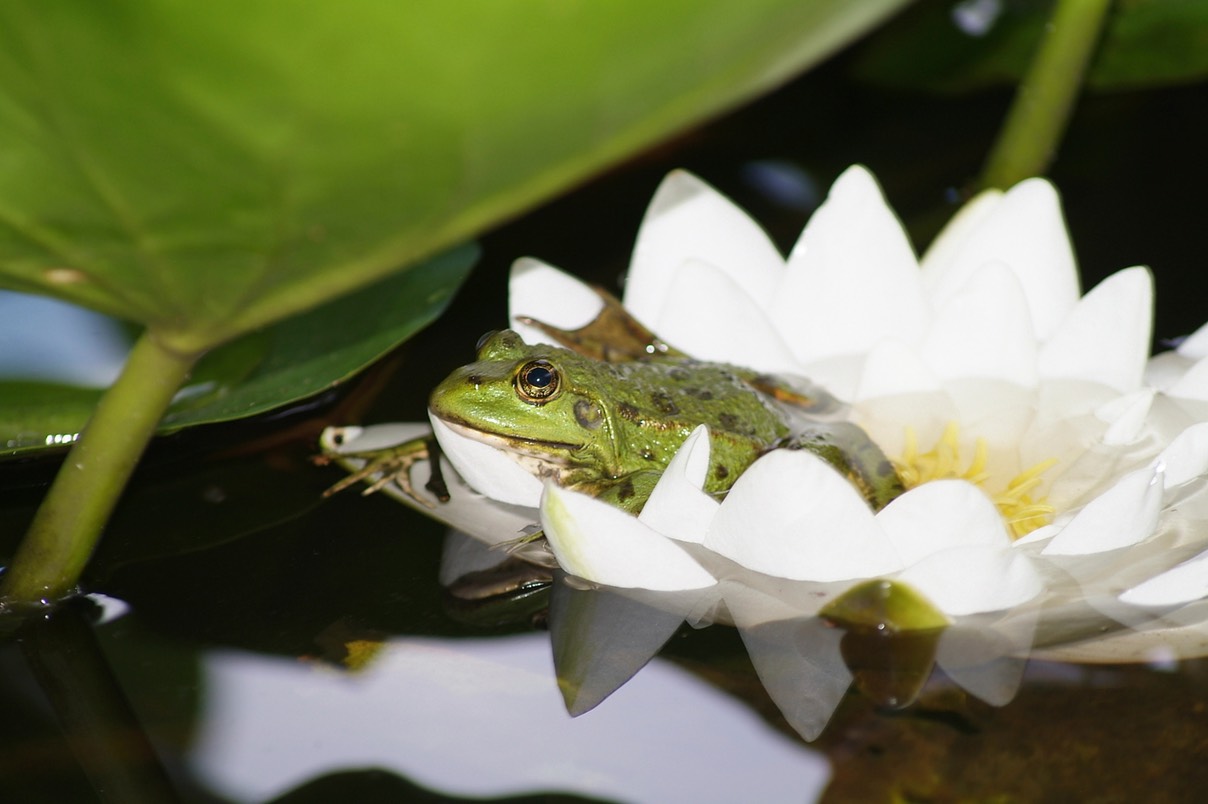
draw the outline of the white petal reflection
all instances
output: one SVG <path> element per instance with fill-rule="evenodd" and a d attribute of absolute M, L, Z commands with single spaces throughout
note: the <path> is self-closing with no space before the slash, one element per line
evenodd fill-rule
<path fill-rule="evenodd" d="M 499 797 L 554 789 L 616 801 L 800 801 L 817 799 L 829 776 L 824 759 L 775 731 L 741 703 L 670 664 L 657 659 L 601 708 L 576 720 L 566 713 L 553 676 L 548 640 L 543 634 L 518 637 L 462 640 L 413 638 L 391 641 L 369 667 L 353 676 L 296 661 L 227 651 L 211 652 L 204 660 L 205 697 L 196 738 L 187 758 L 192 769 L 218 794 L 238 802 L 267 801 L 325 773 L 373 766 L 454 796 Z"/>

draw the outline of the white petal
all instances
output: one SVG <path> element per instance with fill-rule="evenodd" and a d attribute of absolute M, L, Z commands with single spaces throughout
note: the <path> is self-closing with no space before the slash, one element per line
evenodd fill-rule
<path fill-rule="evenodd" d="M 552 266 L 533 258 L 520 258 L 513 263 L 509 281 L 509 315 L 511 328 L 520 334 L 526 343 L 553 343 L 552 339 L 538 328 L 520 323 L 517 317 L 526 316 L 558 328 L 570 330 L 580 328 L 595 319 L 602 308 L 602 301 L 590 287 L 578 279 Z"/>
<path fill-rule="evenodd" d="M 1198 360 L 1208 357 L 1208 322 L 1182 341 L 1177 348 L 1177 352 L 1184 357 L 1194 360 Z"/>
<path fill-rule="evenodd" d="M 1162 452 L 1155 461 L 1155 465 L 1164 469 L 1164 483 L 1167 490 L 1205 476 L 1208 472 L 1208 422 L 1201 422 L 1189 427 L 1177 436 Z"/>
<path fill-rule="evenodd" d="M 1177 605 L 1208 597 L 1208 552 L 1199 555 L 1128 590 L 1119 596 L 1120 600 L 1131 605 L 1150 606 L 1168 606 Z"/>
<path fill-rule="evenodd" d="M 1011 544 L 997 508 L 976 486 L 961 480 L 939 480 L 923 484 L 907 492 L 890 503 L 875 517 L 894 545 L 901 560 L 908 566 L 934 553 L 955 547 L 972 545 L 1005 547 Z"/>
<path fill-rule="evenodd" d="M 912 393 L 931 393 L 939 391 L 941 387 L 939 380 L 934 376 L 916 349 L 896 339 L 888 339 L 879 343 L 866 357 L 854 400 L 858 401 Z"/>
<path fill-rule="evenodd" d="M 539 479 L 524 469 L 505 452 L 455 432 L 436 416 L 430 413 L 429 418 L 443 454 L 471 487 L 483 495 L 503 502 L 536 508 L 541 498 L 542 484 Z"/>
<path fill-rule="evenodd" d="M 1025 387 L 1036 383 L 1036 347 L 1026 299 L 1017 279 L 1007 265 L 990 261 L 971 274 L 966 282 L 938 310 L 923 347 L 924 358 L 936 374 L 944 378 L 987 377 L 1002 379 Z"/>
<path fill-rule="evenodd" d="M 825 203 L 815 212 L 793 250 L 783 284 L 769 309 L 776 325 L 801 362 L 866 351 L 882 339 L 890 336 L 914 344 L 922 335 L 929 310 L 923 296 L 916 259 L 900 223 L 886 203 L 874 178 L 864 167 L 854 166 L 838 177 Z M 813 309 L 821 303 L 827 311 Z"/>
<path fill-rule="evenodd" d="M 1077 271 L 1056 192 L 1048 182 L 1040 179 L 1029 179 L 1015 186 L 977 220 L 961 227 L 962 242 L 959 247 L 944 242 L 942 260 L 928 261 L 923 278 L 935 305 L 942 306 L 983 264 L 995 260 L 1005 262 L 1016 275 L 1027 299 L 1036 336 L 1042 341 L 1048 338 L 1073 307 L 1079 296 Z"/>
<path fill-rule="evenodd" d="M 1152 276 L 1143 266 L 1121 270 L 1104 280 L 1084 297 L 1041 350 L 1038 366 L 1042 377 L 1084 379 L 1102 383 L 1123 392 L 1131 392 L 1139 386 L 1149 353 L 1152 326 L 1153 294 Z"/>
<path fill-rule="evenodd" d="M 666 591 L 702 588 L 713 585 L 716 580 L 673 541 L 657 533 L 629 514 L 589 496 L 561 488 L 548 481 L 541 502 L 541 522 L 547 539 L 560 565 L 568 572 L 596 583 L 625 588 L 639 588 Z"/>
<path fill-rule="evenodd" d="M 1143 377 L 1144 383 L 1161 391 L 1166 392 L 1179 381 L 1195 362 L 1190 358 L 1185 357 L 1173 350 L 1168 350 L 1154 355 L 1147 363 Z"/>
<path fill-rule="evenodd" d="M 700 179 L 685 171 L 673 171 L 661 183 L 649 206 L 639 231 L 626 282 L 624 305 L 640 320 L 662 335 L 653 322 L 667 303 L 673 277 L 684 262 L 691 259 L 705 260 L 732 277 L 758 304 L 765 304 L 771 296 L 783 270 L 783 259 L 762 229 L 741 209 Z"/>
<path fill-rule="evenodd" d="M 946 428 L 952 421 L 959 421 L 959 413 L 951 397 L 942 391 L 933 391 L 885 396 L 860 401 L 856 407 L 855 422 L 868 432 L 870 437 L 889 456 L 900 456 L 905 452 L 908 432 L 913 435 L 915 447 L 925 453 L 940 439 Z"/>
<path fill-rule="evenodd" d="M 916 589 L 948 615 L 957 616 L 1008 609 L 1031 600 L 1044 589 L 1044 583 L 1030 559 L 1009 547 L 963 546 L 937 552 L 904 570 L 897 578 Z"/>
<path fill-rule="evenodd" d="M 1208 357 L 1200 359 L 1186 370 L 1166 391 L 1168 395 L 1178 398 L 1200 400 L 1208 400 Z"/>
<path fill-rule="evenodd" d="M 1095 414 L 1096 418 L 1109 424 L 1101 439 L 1105 445 L 1120 446 L 1132 443 L 1138 439 L 1146 422 L 1153 403 L 1155 392 L 1153 388 L 1143 388 L 1132 393 L 1114 399 L 1096 409 Z"/>
<path fill-rule="evenodd" d="M 958 256 L 965 248 L 966 241 L 999 204 L 1003 195 L 1002 190 L 990 189 L 981 192 L 961 206 L 935 238 L 920 260 L 926 286 L 931 286 L 940 281 L 941 276 L 952 268 Z"/>
<path fill-rule="evenodd" d="M 736 364 L 767 372 L 793 372 L 797 367 L 796 361 L 759 306 L 729 275 L 711 265 L 697 261 L 687 261 L 676 274 L 671 284 L 668 304 L 647 324 L 666 342 L 698 359 Z"/>
<path fill-rule="evenodd" d="M 720 503 L 702 490 L 709 465 L 710 447 L 708 429 L 702 425 L 696 428 L 675 454 L 653 490 L 639 517 L 640 521 L 662 534 L 677 540 L 701 543 Z"/>
<path fill-rule="evenodd" d="M 1061 532 L 1056 535 L 1042 551 L 1043 555 L 1079 555 L 1101 552 L 1133 545 L 1147 538 L 1154 530 L 1160 513 L 1163 487 L 1162 474 L 1149 467 L 1126 474 L 1112 487 L 1086 505 Z"/>
<path fill-rule="evenodd" d="M 902 566 L 891 543 L 877 524 L 867 504 L 850 483 L 819 458 L 806 451 L 776 450 L 758 460 L 739 478 L 720 507 L 705 540 L 706 547 L 750 569 L 773 576 L 799 580 L 832 581 L 881 575 Z"/>

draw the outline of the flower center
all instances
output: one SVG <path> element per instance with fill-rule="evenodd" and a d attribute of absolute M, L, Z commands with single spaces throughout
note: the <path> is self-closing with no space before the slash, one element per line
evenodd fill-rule
<path fill-rule="evenodd" d="M 959 441 L 959 426 L 954 422 L 950 422 L 934 448 L 927 452 L 919 452 L 916 434 L 911 426 L 906 428 L 903 456 L 893 462 L 906 488 L 910 489 L 930 481 L 944 479 L 963 479 L 978 486 L 987 494 L 997 507 L 1012 537 L 1017 539 L 1049 522 L 1055 508 L 1045 503 L 1045 497 L 1034 498 L 1031 493 L 1042 483 L 1044 473 L 1057 462 L 1057 458 L 1051 458 L 1029 467 L 1012 478 L 1001 491 L 992 491 L 985 486 L 988 476 L 986 469 L 988 450 L 984 439 L 976 439 L 972 458 L 966 462 L 962 457 Z"/>

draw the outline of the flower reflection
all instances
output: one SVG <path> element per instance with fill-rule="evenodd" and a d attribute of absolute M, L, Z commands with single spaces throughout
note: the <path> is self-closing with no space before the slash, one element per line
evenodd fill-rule
<path fill-rule="evenodd" d="M 572 723 L 550 679 L 550 652 L 543 634 L 499 639 L 408 638 L 389 641 L 365 670 L 349 675 L 294 661 L 229 651 L 210 652 L 204 660 L 206 699 L 199 731 L 190 753 L 190 766 L 212 790 L 233 801 L 265 801 L 323 775 L 354 768 L 374 768 L 400 775 L 427 788 L 465 797 L 497 797 L 554 790 L 613 800 L 784 801 L 816 800 L 829 777 L 827 761 L 767 726 L 735 700 L 668 663 L 655 662 L 604 710 Z M 669 768 L 691 768 L 689 773 L 669 773 Z"/>

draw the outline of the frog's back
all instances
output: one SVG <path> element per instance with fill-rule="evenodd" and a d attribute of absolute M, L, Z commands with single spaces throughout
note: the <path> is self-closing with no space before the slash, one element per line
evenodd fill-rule
<path fill-rule="evenodd" d="M 599 372 L 591 381 L 598 389 L 612 389 L 601 401 L 627 433 L 626 443 L 637 452 L 661 457 L 664 464 L 693 429 L 703 424 L 710 430 L 711 464 L 706 488 L 712 491 L 726 490 L 755 458 L 789 434 L 784 418 L 767 397 L 751 387 L 741 373 L 726 365 L 685 359 L 615 363 L 591 362 L 592 373 Z"/>

